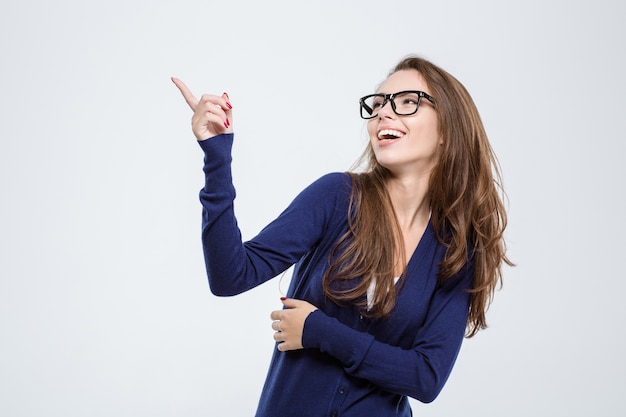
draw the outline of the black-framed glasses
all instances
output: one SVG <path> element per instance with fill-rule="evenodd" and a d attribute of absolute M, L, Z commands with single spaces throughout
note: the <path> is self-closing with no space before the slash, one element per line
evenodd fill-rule
<path fill-rule="evenodd" d="M 407 91 L 403 91 L 390 94 L 373 94 L 365 96 L 359 99 L 360 107 L 360 114 L 363 119 L 371 119 L 378 116 L 379 110 L 385 106 L 387 102 L 390 102 L 394 113 L 401 116 L 406 116 L 414 114 L 418 111 L 422 98 L 425 98 L 433 104 L 435 104 L 434 98 L 428 94 L 422 91 L 412 90 Z"/>

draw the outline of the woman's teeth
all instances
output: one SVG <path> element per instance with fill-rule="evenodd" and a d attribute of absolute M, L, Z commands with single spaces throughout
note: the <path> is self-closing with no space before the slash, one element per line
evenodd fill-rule
<path fill-rule="evenodd" d="M 389 139 L 395 139 L 400 138 L 405 135 L 404 134 L 404 133 L 394 130 L 389 129 L 385 129 L 378 132 L 378 137 L 380 140 Z"/>

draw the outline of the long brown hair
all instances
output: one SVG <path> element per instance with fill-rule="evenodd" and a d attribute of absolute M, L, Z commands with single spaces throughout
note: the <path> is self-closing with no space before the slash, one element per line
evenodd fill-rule
<path fill-rule="evenodd" d="M 439 240 L 447 249 L 445 258 L 439 266 L 438 278 L 442 281 L 451 278 L 463 268 L 471 257 L 474 274 L 466 337 L 472 337 L 480 330 L 487 327 L 485 315 L 496 287 L 502 283 L 502 262 L 513 265 L 506 255 L 506 246 L 503 235 L 507 222 L 500 170 L 475 104 L 464 86 L 452 75 L 423 58 L 410 56 L 398 63 L 389 75 L 401 70 L 415 70 L 421 74 L 435 100 L 439 132 L 444 142 L 429 181 L 429 196 L 431 204 L 431 220 Z M 337 303 L 350 302 L 364 307 L 366 301 L 366 294 L 372 280 L 377 279 L 372 307 L 365 313 L 380 319 L 391 314 L 396 301 L 396 291 L 394 283 L 394 263 L 398 258 L 406 265 L 400 230 L 385 183 L 391 173 L 376 161 L 372 148 L 369 144 L 361 159 L 366 165 L 363 173 L 351 173 L 353 183 L 349 217 L 349 231 L 340 239 L 331 255 L 331 264 L 324 277 L 324 291 L 329 298 Z"/>

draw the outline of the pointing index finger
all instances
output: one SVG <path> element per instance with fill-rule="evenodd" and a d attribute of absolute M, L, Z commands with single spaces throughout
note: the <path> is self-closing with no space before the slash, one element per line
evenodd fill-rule
<path fill-rule="evenodd" d="M 172 77 L 171 79 L 172 81 L 180 91 L 192 111 L 195 111 L 196 105 L 197 107 L 198 100 L 192 93 L 186 85 L 178 78 Z"/>

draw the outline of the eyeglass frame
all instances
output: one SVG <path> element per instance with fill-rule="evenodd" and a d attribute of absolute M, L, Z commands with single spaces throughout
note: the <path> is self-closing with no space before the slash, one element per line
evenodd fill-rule
<path fill-rule="evenodd" d="M 421 103 L 422 98 L 425 98 L 435 106 L 435 99 L 424 91 L 416 90 L 406 90 L 395 93 L 387 94 L 378 93 L 367 95 L 359 99 L 360 107 L 360 115 L 362 119 L 369 120 L 378 116 L 378 113 L 369 117 L 364 117 L 362 111 L 364 110 L 369 113 L 373 113 L 374 109 L 370 108 L 365 102 L 366 99 L 373 97 L 382 97 L 383 101 L 379 109 L 379 111 L 390 101 L 391 106 L 394 113 L 399 116 L 409 116 L 417 113 Z M 407 93 L 414 93 L 418 95 L 418 102 L 415 111 L 407 114 L 401 114 L 396 111 L 395 97 L 399 95 Z"/>

